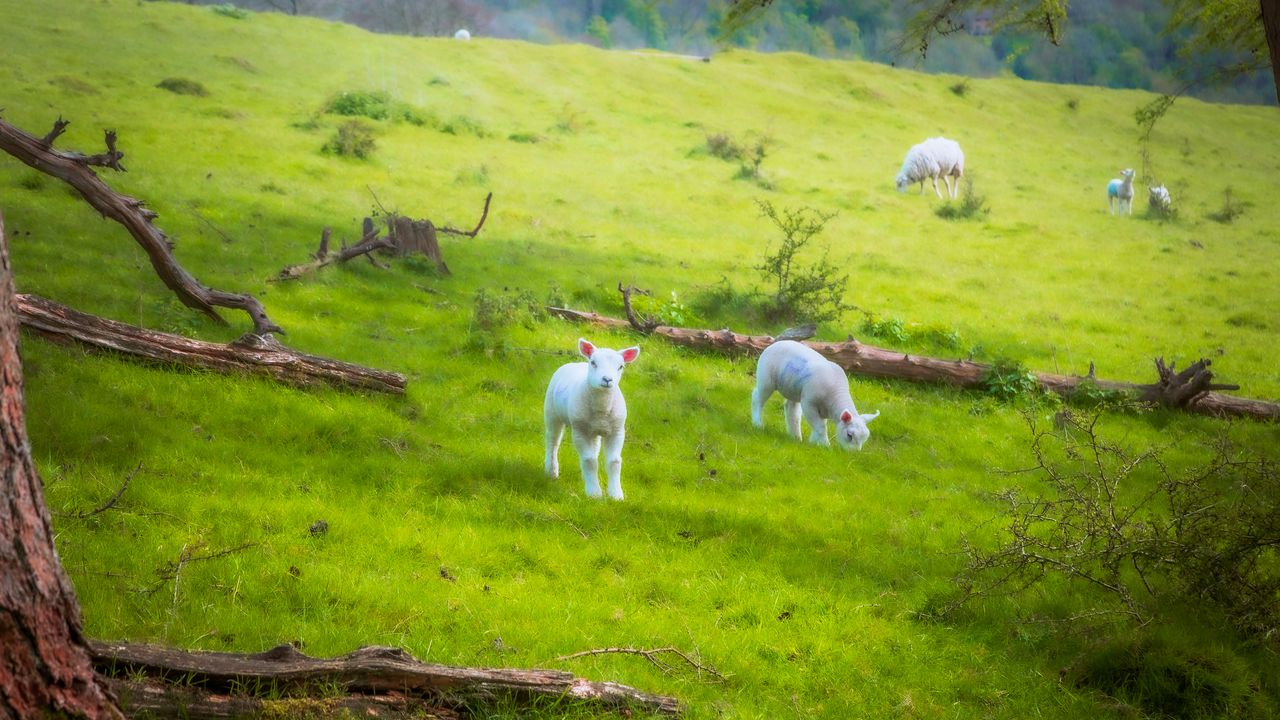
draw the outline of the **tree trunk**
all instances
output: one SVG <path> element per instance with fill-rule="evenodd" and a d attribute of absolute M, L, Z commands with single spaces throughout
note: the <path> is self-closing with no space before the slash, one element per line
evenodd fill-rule
<path fill-rule="evenodd" d="M 1280 420 L 1280 403 L 1231 396 L 1211 391 L 1237 387 L 1211 384 L 1212 377 L 1205 369 L 1209 361 L 1198 362 L 1176 375 L 1158 359 L 1159 381 L 1145 384 L 1096 379 L 1090 376 L 1033 373 L 1037 382 L 1045 389 L 1067 397 L 1086 382 L 1101 390 L 1122 392 L 1133 395 L 1139 400 L 1193 413 L 1218 417 L 1246 417 L 1261 420 Z M 848 371 L 867 376 L 977 388 L 983 388 L 990 365 L 963 360 L 951 360 L 908 354 L 851 341 L 838 343 L 809 341 L 804 343 Z M 756 356 L 775 341 L 775 337 L 744 335 L 729 331 L 656 326 L 651 333 L 683 346 Z M 549 307 L 548 311 L 560 317 L 615 328 L 633 328 L 629 321 L 563 308 Z"/>
<path fill-rule="evenodd" d="M 326 385 L 349 389 L 371 390 L 399 394 L 404 392 L 406 379 L 403 375 L 294 351 L 282 345 L 272 337 L 247 333 L 231 344 L 213 343 L 155 331 L 80 312 L 38 296 L 21 294 L 17 298 L 17 311 L 23 326 L 49 339 L 63 342 L 74 341 L 99 350 L 113 351 L 141 357 L 161 363 L 208 369 L 222 372 L 267 375 L 287 384 L 303 387 Z"/>
<path fill-rule="evenodd" d="M 0 718 L 40 718 L 58 713 L 85 718 L 122 718 L 110 694 L 97 683 L 82 630 L 80 610 L 72 587 L 62 568 L 53 545 L 49 514 L 44 501 L 41 484 L 31 459 L 29 441 L 26 435 L 21 364 L 18 349 L 18 318 L 7 248 L 0 217 L 0 431 Z"/>
<path fill-rule="evenodd" d="M 1280 103 L 1280 0 L 1260 0 L 1260 8 L 1265 38 L 1268 46 L 1270 60 L 1276 92 L 1277 99 Z"/>

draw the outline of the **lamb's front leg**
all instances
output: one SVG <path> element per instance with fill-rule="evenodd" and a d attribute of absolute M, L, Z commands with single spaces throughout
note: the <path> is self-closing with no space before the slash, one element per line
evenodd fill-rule
<path fill-rule="evenodd" d="M 829 446 L 830 444 L 827 434 L 827 427 L 826 420 L 816 412 L 811 412 L 806 410 L 804 413 L 805 419 L 809 422 L 811 429 L 810 442 L 814 444 L 825 446 Z"/>
<path fill-rule="evenodd" d="M 938 187 L 938 183 L 937 181 L 938 179 L 935 175 L 932 179 L 932 185 L 938 198 L 942 199 L 943 197 Z"/>
<path fill-rule="evenodd" d="M 620 429 L 615 433 L 605 438 L 603 444 L 609 497 L 614 500 L 623 500 L 623 494 L 620 477 L 622 462 L 621 457 L 625 436 L 625 429 Z"/>
<path fill-rule="evenodd" d="M 584 482 L 584 490 L 587 496 L 597 498 L 603 496 L 598 475 L 598 457 L 600 446 L 600 437 L 579 432 L 575 429 L 573 433 L 573 440 L 580 459 L 580 466 Z"/>

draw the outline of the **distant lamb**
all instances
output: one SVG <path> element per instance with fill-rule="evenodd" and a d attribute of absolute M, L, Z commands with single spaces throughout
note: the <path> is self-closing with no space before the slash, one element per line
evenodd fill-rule
<path fill-rule="evenodd" d="M 1121 170 L 1121 179 L 1111 179 L 1107 187 L 1107 193 L 1109 208 L 1112 215 L 1116 215 L 1116 206 L 1118 205 L 1120 214 L 1127 214 L 1132 215 L 1133 183 L 1135 171 L 1131 169 Z"/>
<path fill-rule="evenodd" d="M 1149 206 L 1151 210 L 1162 215 L 1168 216 L 1172 210 L 1172 204 L 1171 197 L 1167 188 L 1163 184 L 1153 187 L 1149 187 L 1149 194 L 1148 198 Z"/>
<path fill-rule="evenodd" d="M 951 199 L 956 199 L 959 189 L 959 182 L 964 173 L 964 154 L 957 142 L 937 136 L 912 147 L 908 152 L 902 167 L 896 179 L 896 185 L 899 192 L 905 192 L 909 185 L 919 182 L 922 195 L 924 191 L 924 179 L 931 179 L 933 187 L 939 198 L 943 198 L 936 182 L 939 176 L 943 177 Z M 951 178 L 955 178 L 954 187 Z"/>
<path fill-rule="evenodd" d="M 860 449 L 869 437 L 868 423 L 878 417 L 879 411 L 873 414 L 859 414 L 850 396 L 848 380 L 843 369 L 803 343 L 783 339 L 774 343 L 765 349 L 759 358 L 756 371 L 756 387 L 752 395 L 752 422 L 757 427 L 763 427 L 762 413 L 764 405 L 776 389 L 785 399 L 784 411 L 788 433 L 796 439 L 801 439 L 801 414 L 811 426 L 810 443 L 830 446 L 827 434 L 827 419 L 836 422 L 836 441 L 846 449 Z"/>
<path fill-rule="evenodd" d="M 602 497 L 597 465 L 602 439 L 605 455 L 609 497 L 616 500 L 623 500 L 620 476 L 627 410 L 619 385 L 625 365 L 634 361 L 640 352 L 637 346 L 618 351 L 597 347 L 581 337 L 578 341 L 579 353 L 589 361 L 562 365 L 553 375 L 547 389 L 544 405 L 545 437 L 545 471 L 552 478 L 559 478 L 558 450 L 566 425 L 572 429 L 572 439 L 579 456 L 586 494 L 591 497 Z"/>
<path fill-rule="evenodd" d="M 471 39 L 471 35 L 469 31 L 464 28 L 456 31 L 454 35 L 454 39 L 466 41 Z"/>

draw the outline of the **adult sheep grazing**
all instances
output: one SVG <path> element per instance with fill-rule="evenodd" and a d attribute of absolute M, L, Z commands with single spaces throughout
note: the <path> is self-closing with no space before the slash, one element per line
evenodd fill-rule
<path fill-rule="evenodd" d="M 879 416 L 879 411 L 873 414 L 859 414 L 851 398 L 847 376 L 842 368 L 804 344 L 788 340 L 774 342 L 763 351 L 758 361 L 756 373 L 756 387 L 752 395 L 752 422 L 757 427 L 763 427 L 762 411 L 765 403 L 776 389 L 785 399 L 784 411 L 788 433 L 796 439 L 801 439 L 801 414 L 811 426 L 810 442 L 828 447 L 827 420 L 835 421 L 837 443 L 844 448 L 860 450 L 870 434 L 867 424 Z"/>
<path fill-rule="evenodd" d="M 1172 214 L 1172 205 L 1171 196 L 1166 186 L 1162 184 L 1154 187 L 1149 187 L 1149 192 L 1148 201 L 1150 210 L 1160 215 L 1167 216 Z"/>
<path fill-rule="evenodd" d="M 1132 215 L 1133 183 L 1135 173 L 1134 169 L 1126 169 L 1121 171 L 1121 179 L 1113 179 L 1108 183 L 1107 190 L 1109 209 L 1112 215 L 1116 215 L 1116 209 L 1118 204 L 1120 214 L 1127 214 Z"/>
<path fill-rule="evenodd" d="M 899 192 L 905 192 L 910 185 L 919 181 L 922 195 L 924 191 L 924 179 L 931 179 L 933 187 L 939 198 L 943 198 L 937 184 L 938 177 L 943 177 L 951 199 L 956 199 L 959 189 L 959 182 L 964 173 L 964 154 L 957 142 L 941 137 L 935 137 L 913 146 L 908 152 L 896 180 L 896 186 Z M 952 178 L 956 181 L 953 187 Z"/>
<path fill-rule="evenodd" d="M 545 470 L 551 478 L 559 477 L 558 450 L 566 425 L 572 429 L 572 438 L 579 456 L 586 494 L 591 497 L 602 496 L 597 466 L 597 460 L 603 439 L 609 495 L 614 500 L 623 500 L 620 476 L 627 410 L 619 385 L 625 366 L 636 359 L 640 351 L 636 346 L 619 351 L 597 347 L 581 337 L 578 341 L 579 352 L 588 361 L 565 364 L 554 373 L 547 388 L 544 405 L 545 437 Z"/>

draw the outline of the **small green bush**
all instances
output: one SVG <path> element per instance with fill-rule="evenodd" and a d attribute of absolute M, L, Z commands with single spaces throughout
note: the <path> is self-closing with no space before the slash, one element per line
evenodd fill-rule
<path fill-rule="evenodd" d="M 508 140 L 519 143 L 536 144 L 542 142 L 545 138 L 535 133 L 529 132 L 517 132 L 509 134 Z"/>
<path fill-rule="evenodd" d="M 1002 358 L 995 361 L 984 374 L 982 384 L 986 392 L 1001 400 L 1008 401 L 1031 395 L 1039 390 L 1040 386 L 1034 374 L 1017 361 Z"/>
<path fill-rule="evenodd" d="M 172 77 L 163 79 L 155 86 L 180 95 L 201 96 L 206 96 L 210 93 L 200 82 L 184 78 Z"/>
<path fill-rule="evenodd" d="M 935 210 L 936 215 L 941 218 L 949 220 L 964 219 L 978 219 L 987 216 L 990 211 L 986 206 L 986 198 L 976 193 L 971 178 L 962 178 L 964 190 L 958 203 L 949 201 Z"/>
<path fill-rule="evenodd" d="M 959 97 L 965 97 L 968 93 L 971 87 L 969 82 L 966 78 L 948 87 L 952 92 Z"/>
<path fill-rule="evenodd" d="M 824 249 L 820 259 L 807 264 L 801 259 L 801 253 L 835 215 L 827 214 L 808 208 L 776 210 L 768 201 L 757 201 L 761 216 L 768 218 L 782 234 L 781 241 L 769 250 L 757 270 L 773 287 L 773 293 L 768 302 L 767 314 L 772 320 L 822 322 L 836 319 L 848 309 L 844 297 L 848 282 L 848 274 L 840 274 L 838 267 L 829 261 L 828 249 Z"/>
<path fill-rule="evenodd" d="M 387 93 L 380 91 L 346 91 L 335 96 L 321 109 L 324 113 L 350 117 L 361 117 L 381 121 L 403 121 L 418 126 L 439 127 L 439 120 L 434 116 L 395 99 Z"/>
<path fill-rule="evenodd" d="M 697 316 L 687 305 L 679 300 L 676 291 L 671 291 L 669 300 L 661 300 L 650 295 L 632 294 L 631 301 L 633 310 L 640 316 L 647 316 L 656 320 L 663 325 L 674 327 L 686 327 L 696 324 Z"/>
<path fill-rule="evenodd" d="M 231 3 L 225 3 L 211 6 L 211 10 L 216 14 L 227 17 L 239 20 L 249 18 L 250 12 L 244 9 L 238 7 Z"/>
<path fill-rule="evenodd" d="M 1229 186 L 1224 190 L 1223 197 L 1223 206 L 1216 212 L 1208 214 L 1208 218 L 1223 224 L 1230 224 L 1244 213 L 1247 204 L 1235 199 L 1232 188 Z"/>
<path fill-rule="evenodd" d="M 467 134 L 482 138 L 487 137 L 489 133 L 480 122 L 466 115 L 458 115 L 449 120 L 441 127 L 441 131 L 453 135 L 460 135 Z"/>
<path fill-rule="evenodd" d="M 376 145 L 372 128 L 357 120 L 351 120 L 339 126 L 334 136 L 323 146 L 322 151 L 327 154 L 360 159 L 366 159 L 372 156 L 376 149 Z"/>

